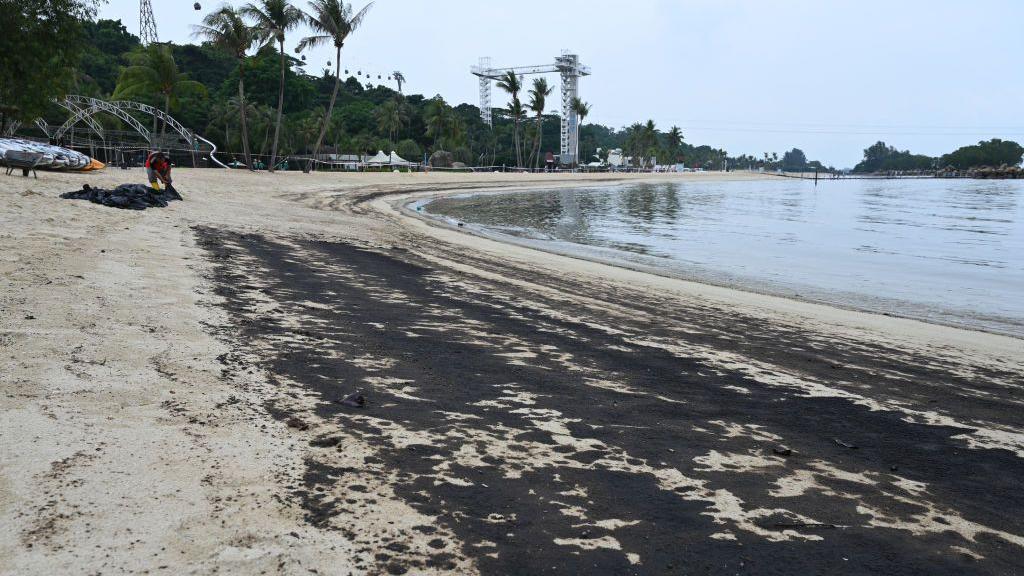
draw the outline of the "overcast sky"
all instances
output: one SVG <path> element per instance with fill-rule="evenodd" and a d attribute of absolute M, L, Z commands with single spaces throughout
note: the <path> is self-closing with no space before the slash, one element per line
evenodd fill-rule
<path fill-rule="evenodd" d="M 581 97 L 594 106 L 588 121 L 619 127 L 652 118 L 661 129 L 680 125 L 688 142 L 726 148 L 732 154 L 778 152 L 797 146 L 811 158 L 846 168 L 858 162 L 865 147 L 880 139 L 901 149 L 935 155 L 990 137 L 1024 140 L 1024 0 L 686 0 L 519 0 L 512 2 L 473 0 L 377 0 L 361 29 L 351 37 L 342 56 L 345 68 L 384 75 L 398 69 L 408 78 L 406 93 L 440 94 L 451 103 L 478 102 L 477 81 L 468 71 L 480 56 L 491 56 L 497 66 L 547 64 L 567 48 L 578 54 L 594 73 L 581 81 Z M 190 42 L 191 26 L 222 2 L 201 1 L 203 12 L 193 11 L 192 0 L 152 0 L 161 41 Z M 100 17 L 121 18 L 131 32 L 138 34 L 138 0 L 109 0 Z M 331 47 L 309 54 L 307 71 L 318 75 L 334 54 Z M 291 48 L 306 31 L 297 31 L 288 40 Z M 504 106 L 504 97 L 496 90 L 494 106 Z"/>

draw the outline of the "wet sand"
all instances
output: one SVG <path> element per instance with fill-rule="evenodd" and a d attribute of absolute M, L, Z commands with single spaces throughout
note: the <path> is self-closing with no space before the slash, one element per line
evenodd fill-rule
<path fill-rule="evenodd" d="M 44 174 L 41 180 L 0 179 L 1 255 L 0 372 L 0 572 L 5 574 L 92 573 L 350 573 L 850 573 L 1009 574 L 1020 570 L 1024 539 L 1019 479 L 1024 471 L 1024 425 L 1020 416 L 1024 341 L 700 285 L 501 244 L 423 221 L 400 209 L 414 195 L 492 186 L 573 185 L 566 177 L 484 175 L 269 175 L 178 171 L 185 202 L 139 214 L 54 198 L 61 191 L 143 175 L 110 170 L 91 176 Z M 353 409 L 338 402 L 353 391 L 367 396 L 367 406 Z"/>

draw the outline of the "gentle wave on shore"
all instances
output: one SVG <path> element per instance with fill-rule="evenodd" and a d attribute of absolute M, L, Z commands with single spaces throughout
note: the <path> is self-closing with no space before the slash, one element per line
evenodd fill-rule
<path fill-rule="evenodd" d="M 824 181 L 817 184 L 800 180 L 650 183 L 523 192 L 462 195 L 434 200 L 425 209 L 432 215 L 464 223 L 475 232 L 542 248 L 701 281 L 819 302 L 1024 337 L 1024 181 L 927 180 Z"/>

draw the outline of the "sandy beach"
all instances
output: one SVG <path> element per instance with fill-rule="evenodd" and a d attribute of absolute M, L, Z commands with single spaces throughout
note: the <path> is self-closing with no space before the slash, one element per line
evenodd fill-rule
<path fill-rule="evenodd" d="M 481 189 L 565 186 L 628 179 L 738 179 L 757 175 L 277 174 L 178 169 L 174 179 L 186 201 L 137 213 L 57 198 L 64 191 L 144 180 L 143 171 L 106 170 L 91 174 L 40 173 L 40 178 L 0 177 L 0 574 L 235 574 L 844 573 L 1012 574 L 1024 570 L 1024 494 L 1024 340 L 688 282 L 498 242 L 429 221 L 402 207 L 415 198 Z M 364 408 L 341 403 L 353 392 L 366 396 Z"/>

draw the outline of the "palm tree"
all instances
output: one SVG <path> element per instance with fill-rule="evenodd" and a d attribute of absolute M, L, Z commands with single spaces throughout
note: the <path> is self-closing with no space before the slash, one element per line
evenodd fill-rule
<path fill-rule="evenodd" d="M 508 110 L 509 116 L 514 120 L 514 131 L 513 136 L 516 153 L 517 168 L 523 166 L 521 154 L 521 133 L 520 126 L 526 118 L 526 110 L 522 103 L 518 97 L 514 97 L 510 102 L 508 106 Z"/>
<path fill-rule="evenodd" d="M 207 15 L 203 20 L 203 25 L 194 26 L 193 36 L 202 38 L 225 51 L 237 59 L 239 67 L 239 74 L 238 97 L 242 104 L 238 106 L 240 114 L 242 143 L 246 166 L 252 171 L 251 153 L 249 143 L 245 100 L 244 77 L 244 67 L 247 51 L 253 46 L 255 39 L 253 32 L 246 24 L 242 18 L 240 13 L 231 6 L 226 5 L 220 9 Z"/>
<path fill-rule="evenodd" d="M 543 132 L 543 115 L 546 105 L 546 97 L 552 93 L 553 88 L 549 87 L 546 79 L 542 77 L 534 80 L 533 87 L 529 92 L 531 97 L 529 105 L 529 109 L 536 114 L 536 120 L 537 132 L 535 137 L 536 141 L 536 156 L 535 167 L 539 167 Z"/>
<path fill-rule="evenodd" d="M 267 154 L 270 141 L 270 130 L 274 123 L 274 113 L 273 109 L 266 105 L 258 105 L 251 109 L 252 113 L 250 117 L 252 121 L 254 133 L 263 133 L 263 139 L 256 153 L 262 157 Z M 257 159 L 257 165 L 261 162 Z"/>
<path fill-rule="evenodd" d="M 635 124 L 631 127 L 635 136 L 633 143 L 635 147 L 636 157 L 638 162 L 646 166 L 648 159 L 656 156 L 659 133 L 653 120 L 648 120 L 646 124 Z"/>
<path fill-rule="evenodd" d="M 452 119 L 451 107 L 440 96 L 436 96 L 428 102 L 424 115 L 424 119 L 427 127 L 426 136 L 434 138 L 434 149 L 443 149 L 444 145 L 443 139 L 447 136 L 451 129 Z"/>
<path fill-rule="evenodd" d="M 248 3 L 241 10 L 242 15 L 254 21 L 254 33 L 260 42 L 267 45 L 278 43 L 280 55 L 280 71 L 279 96 L 274 137 L 269 168 L 272 173 L 276 167 L 277 155 L 283 111 L 286 70 L 286 58 L 284 45 L 286 33 L 299 25 L 304 19 L 303 13 L 292 5 L 286 0 L 257 0 L 257 3 Z"/>
<path fill-rule="evenodd" d="M 577 116 L 578 117 L 576 132 L 576 153 L 575 164 L 578 165 L 580 158 L 580 137 L 584 119 L 588 116 L 591 110 L 590 104 L 584 102 L 578 97 L 574 97 L 571 103 L 571 107 Z"/>
<path fill-rule="evenodd" d="M 395 71 L 392 73 L 392 77 L 397 84 L 399 93 L 402 93 L 402 88 L 404 83 L 406 83 L 406 79 L 403 74 L 399 71 Z"/>
<path fill-rule="evenodd" d="M 671 157 L 670 160 L 674 163 L 678 161 L 678 153 L 684 139 L 681 130 L 678 126 L 672 126 L 670 130 L 666 135 L 666 143 L 669 149 L 669 153 Z"/>
<path fill-rule="evenodd" d="M 333 44 L 336 50 L 335 69 L 335 83 L 327 113 L 314 150 L 314 158 L 318 155 L 324 138 L 329 127 L 329 120 L 332 116 L 341 81 L 341 51 L 347 38 L 361 25 L 363 19 L 374 2 L 371 2 L 355 13 L 351 4 L 346 4 L 339 0 L 310 0 L 311 12 L 304 18 L 313 31 L 314 35 L 303 38 L 296 49 L 300 52 L 307 48 L 315 48 L 329 42 Z M 310 169 L 313 162 L 312 157 L 306 169 Z"/>
<path fill-rule="evenodd" d="M 320 130 L 320 125 L 325 121 L 325 111 L 322 106 L 318 106 L 304 119 L 296 126 L 296 135 L 302 139 L 302 151 L 309 152 L 311 140 L 316 137 Z"/>
<path fill-rule="evenodd" d="M 227 131 L 233 119 L 237 119 L 243 116 L 247 118 L 255 114 L 255 108 L 252 103 L 246 102 L 243 107 L 243 100 L 236 96 L 230 98 L 224 102 L 223 109 L 225 116 L 223 120 L 227 136 Z M 233 146 L 233 143 L 229 143 L 229 146 Z"/>
<path fill-rule="evenodd" d="M 378 128 L 383 132 L 387 132 L 392 143 L 396 141 L 395 135 L 408 123 L 409 119 L 403 105 L 398 100 L 396 95 L 396 99 L 392 99 L 385 102 L 375 110 L 375 114 L 378 124 Z"/>
<path fill-rule="evenodd" d="M 514 132 L 513 136 L 516 154 L 517 167 L 522 166 L 522 162 L 520 140 L 520 124 L 524 116 L 524 109 L 518 95 L 522 88 L 521 79 L 513 72 L 509 70 L 497 83 L 498 87 L 510 94 L 511 98 L 508 108 L 514 122 Z"/>
<path fill-rule="evenodd" d="M 189 80 L 187 74 L 179 72 L 169 45 L 152 44 L 127 56 L 131 65 L 123 69 L 112 98 L 117 99 L 156 96 L 163 99 L 163 112 L 168 115 L 172 105 L 177 105 L 178 97 L 187 94 L 206 94 L 206 88 L 201 83 Z M 163 123 L 161 135 L 165 134 L 167 122 Z"/>

